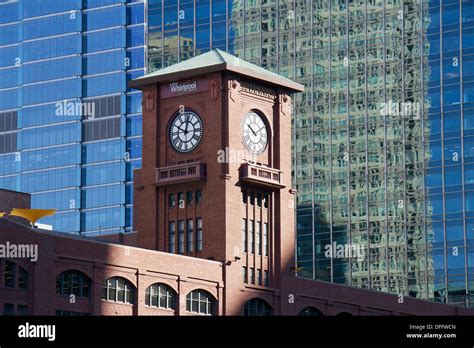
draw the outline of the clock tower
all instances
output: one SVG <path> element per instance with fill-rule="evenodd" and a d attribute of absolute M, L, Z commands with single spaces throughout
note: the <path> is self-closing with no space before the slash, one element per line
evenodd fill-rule
<path fill-rule="evenodd" d="M 132 81 L 131 87 L 143 90 L 143 153 L 142 168 L 134 172 L 134 227 L 138 234 L 138 246 L 151 249 L 222 262 L 224 285 L 224 308 L 226 314 L 241 314 L 241 303 L 255 297 L 263 299 L 275 310 L 281 312 L 287 301 L 281 293 L 294 277 L 294 208 L 296 198 L 291 179 L 291 94 L 303 91 L 303 86 L 219 50 L 214 50 Z"/>

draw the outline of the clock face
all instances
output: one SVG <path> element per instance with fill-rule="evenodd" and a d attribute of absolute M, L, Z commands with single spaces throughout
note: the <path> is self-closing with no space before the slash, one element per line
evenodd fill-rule
<path fill-rule="evenodd" d="M 169 139 L 170 143 L 175 150 L 182 153 L 187 153 L 193 151 L 201 142 L 203 134 L 203 124 L 201 118 L 195 113 L 191 111 L 185 111 L 177 114 L 172 121 L 169 131 Z"/>
<path fill-rule="evenodd" d="M 256 112 L 250 112 L 245 115 L 242 125 L 242 132 L 243 142 L 249 151 L 255 154 L 261 153 L 266 149 L 268 141 L 268 136 L 267 129 L 265 123 L 262 119 Z"/>

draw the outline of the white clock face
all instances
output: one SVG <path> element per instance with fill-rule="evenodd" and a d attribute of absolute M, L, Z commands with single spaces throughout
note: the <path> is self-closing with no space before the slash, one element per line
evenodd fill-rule
<path fill-rule="evenodd" d="M 195 149 L 201 142 L 203 134 L 203 126 L 201 118 L 195 113 L 191 111 L 185 111 L 177 114 L 174 118 L 170 126 L 169 133 L 169 139 L 170 143 L 175 150 L 182 153 L 188 153 Z"/>
<path fill-rule="evenodd" d="M 255 154 L 261 153 L 266 149 L 268 141 L 268 136 L 267 129 L 265 123 L 262 119 L 257 113 L 253 112 L 248 112 L 244 118 L 242 126 L 242 132 L 243 142 L 249 151 Z"/>

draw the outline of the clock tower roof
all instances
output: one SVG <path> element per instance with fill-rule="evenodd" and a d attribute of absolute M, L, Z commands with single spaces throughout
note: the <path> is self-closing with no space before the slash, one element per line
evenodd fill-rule
<path fill-rule="evenodd" d="M 245 61 L 237 57 L 218 49 L 216 49 L 165 68 L 159 70 L 136 79 L 130 82 L 130 87 L 139 89 L 144 86 L 159 83 L 165 83 L 183 79 L 187 79 L 213 72 L 222 71 L 230 71 L 240 75 L 246 76 L 256 80 L 263 81 L 268 84 L 278 86 L 290 90 L 290 92 L 300 92 L 304 91 L 304 86 L 291 80 L 269 71 L 251 63 Z"/>

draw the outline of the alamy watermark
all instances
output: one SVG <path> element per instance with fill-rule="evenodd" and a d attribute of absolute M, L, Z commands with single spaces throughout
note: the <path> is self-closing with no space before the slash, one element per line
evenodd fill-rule
<path fill-rule="evenodd" d="M 366 246 L 361 244 L 337 244 L 336 242 L 332 242 L 334 243 L 325 245 L 325 258 L 355 258 L 359 261 L 363 261 L 365 259 L 366 251 L 365 252 Z"/>
<path fill-rule="evenodd" d="M 235 163 L 239 164 L 243 162 L 245 161 L 243 160 L 249 160 L 254 162 L 257 160 L 257 156 L 253 154 L 247 152 L 243 150 L 237 150 L 227 147 L 224 149 L 219 149 L 217 152 L 217 163 L 226 163 L 230 164 L 231 163 Z"/>
<path fill-rule="evenodd" d="M 386 115 L 387 116 L 392 116 L 411 117 L 414 119 L 420 119 L 421 115 L 421 104 L 416 102 L 395 102 L 390 100 L 386 103 L 381 103 L 380 115 L 382 116 Z"/>
<path fill-rule="evenodd" d="M 38 244 L 17 244 L 11 243 L 8 241 L 4 244 L 0 244 L 0 258 L 8 258 L 6 259 L 19 258 L 30 259 L 30 261 L 35 262 L 38 260 Z"/>
<path fill-rule="evenodd" d="M 92 102 L 68 101 L 62 101 L 55 104 L 56 109 L 55 112 L 56 116 L 71 116 L 85 118 L 94 119 L 96 114 L 95 112 L 96 107 L 96 103 Z"/>

